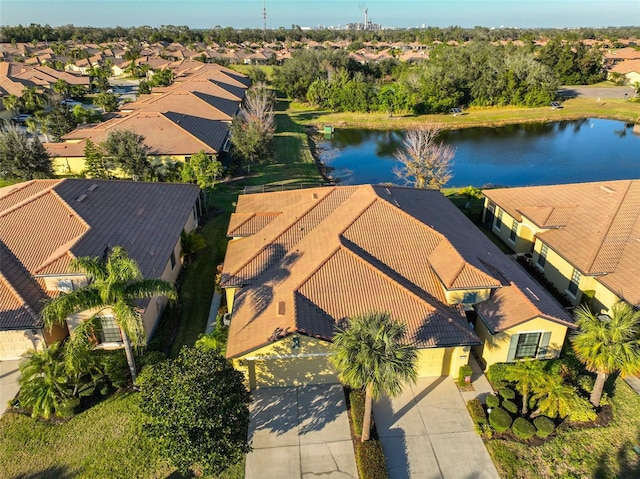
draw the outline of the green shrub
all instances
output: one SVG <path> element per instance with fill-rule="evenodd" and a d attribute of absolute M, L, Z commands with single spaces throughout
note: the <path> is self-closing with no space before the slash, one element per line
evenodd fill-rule
<path fill-rule="evenodd" d="M 370 440 L 363 443 L 359 441 L 356 446 L 356 461 L 360 479 L 388 479 L 384 453 L 380 440 Z"/>
<path fill-rule="evenodd" d="M 495 395 L 491 394 L 486 397 L 486 404 L 488 408 L 494 408 L 499 407 L 500 403 L 500 399 Z"/>
<path fill-rule="evenodd" d="M 485 428 L 483 427 L 488 423 L 486 414 L 483 405 L 478 398 L 471 400 L 467 401 L 467 407 L 469 411 L 471 417 L 474 423 L 476 431 L 481 434 Z"/>
<path fill-rule="evenodd" d="M 471 366 L 467 365 L 464 365 L 460 367 L 459 372 L 459 377 L 458 381 L 460 386 L 464 386 L 466 384 L 465 379 L 465 377 L 469 377 L 471 376 L 473 371 L 472 370 Z"/>
<path fill-rule="evenodd" d="M 516 404 L 512 401 L 505 398 L 502 402 L 502 408 L 513 414 L 515 414 L 518 412 L 518 408 Z"/>
<path fill-rule="evenodd" d="M 509 413 L 505 410 L 499 407 L 493 409 L 489 415 L 489 422 L 492 428 L 497 432 L 503 432 L 507 431 L 510 427 L 512 423 L 512 419 Z"/>
<path fill-rule="evenodd" d="M 597 415 L 591 403 L 587 399 L 580 396 L 576 396 L 575 400 L 574 400 L 570 411 L 568 415 L 570 421 L 577 422 L 590 422 L 596 419 Z"/>
<path fill-rule="evenodd" d="M 163 352 L 157 351 L 148 351 L 137 360 L 138 369 L 141 371 L 146 367 L 159 363 L 166 360 L 166 356 Z"/>
<path fill-rule="evenodd" d="M 513 366 L 509 363 L 497 363 L 490 366 L 489 367 L 486 375 L 490 382 L 494 384 L 503 383 L 507 382 L 505 375 L 507 370 Z"/>
<path fill-rule="evenodd" d="M 105 375 L 114 388 L 118 389 L 128 386 L 131 380 L 129 368 L 124 350 L 105 350 L 96 352 L 99 356 L 98 360 L 103 370 Z"/>
<path fill-rule="evenodd" d="M 533 424 L 521 417 L 517 417 L 513 423 L 512 428 L 513 433 L 519 438 L 525 440 L 529 439 L 536 433 L 536 429 Z"/>
<path fill-rule="evenodd" d="M 576 385 L 585 392 L 590 394 L 593 390 L 595 382 L 595 378 L 592 376 L 587 374 L 583 374 L 578 376 L 576 380 Z"/>
<path fill-rule="evenodd" d="M 555 426 L 553 421 L 547 417 L 543 416 L 539 416 L 534 419 L 533 423 L 536 429 L 536 436 L 540 438 L 546 438 L 554 432 Z"/>
<path fill-rule="evenodd" d="M 507 400 L 511 400 L 515 398 L 515 392 L 511 389 L 506 387 L 499 389 L 498 393 L 501 397 Z"/>
<path fill-rule="evenodd" d="M 365 403 L 365 396 L 363 392 L 358 390 L 351 390 L 349 394 L 350 406 L 350 411 L 354 429 L 354 431 L 358 437 L 362 435 L 362 424 L 364 415 Z"/>

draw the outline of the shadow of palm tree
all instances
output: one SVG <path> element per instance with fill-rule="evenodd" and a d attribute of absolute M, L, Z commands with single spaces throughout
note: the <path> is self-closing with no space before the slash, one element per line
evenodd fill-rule
<path fill-rule="evenodd" d="M 68 466 L 53 466 L 51 467 L 34 472 L 24 473 L 13 476 L 11 479 L 70 479 L 78 476 L 78 473 L 73 471 L 69 470 Z"/>

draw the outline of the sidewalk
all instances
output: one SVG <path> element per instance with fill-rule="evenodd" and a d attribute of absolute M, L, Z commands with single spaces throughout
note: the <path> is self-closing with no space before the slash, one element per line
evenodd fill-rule
<path fill-rule="evenodd" d="M 474 356 L 470 354 L 469 361 L 469 365 L 471 366 L 473 373 L 471 377 L 471 384 L 475 390 L 469 391 L 461 391 L 460 393 L 465 403 L 470 400 L 478 398 L 484 405 L 487 395 L 494 394 L 494 392 L 489 382 L 483 372 Z"/>
<path fill-rule="evenodd" d="M 221 300 L 221 294 L 214 291 L 210 308 L 207 325 L 205 330 L 205 334 L 211 334 L 215 328 L 216 324 L 216 319 Z"/>

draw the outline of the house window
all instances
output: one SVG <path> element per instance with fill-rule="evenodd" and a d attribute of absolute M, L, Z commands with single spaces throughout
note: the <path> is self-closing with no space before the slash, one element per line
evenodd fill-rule
<path fill-rule="evenodd" d="M 515 220 L 512 225 L 509 238 L 512 243 L 515 243 L 517 235 L 518 225 L 518 224 Z"/>
<path fill-rule="evenodd" d="M 121 342 L 122 340 L 120 329 L 114 318 L 108 316 L 101 318 L 101 330 L 99 336 L 101 343 L 106 343 Z"/>
<path fill-rule="evenodd" d="M 67 292 L 73 291 L 73 284 L 72 280 L 59 280 L 57 284 L 58 291 Z"/>
<path fill-rule="evenodd" d="M 477 292 L 465 292 L 463 298 L 462 302 L 465 304 L 473 304 L 477 302 Z"/>
<path fill-rule="evenodd" d="M 579 285 L 581 278 L 581 274 L 578 270 L 574 268 L 571 280 L 568 287 L 568 292 L 575 297 L 577 293 Z"/>
<path fill-rule="evenodd" d="M 548 350 L 551 334 L 551 332 L 530 332 L 528 333 L 514 334 L 511 338 L 507 360 L 507 361 L 511 361 L 519 359 L 534 358 L 542 359 L 547 357 Z"/>
<path fill-rule="evenodd" d="M 543 269 L 546 263 L 546 259 L 548 252 L 548 246 L 544 243 L 541 248 L 541 250 L 537 260 L 537 264 Z"/>
<path fill-rule="evenodd" d="M 497 209 L 495 225 L 495 229 L 500 230 L 502 225 L 502 219 L 503 213 L 502 209 L 498 208 Z"/>
<path fill-rule="evenodd" d="M 172 270 L 175 268 L 176 262 L 175 252 L 173 251 L 172 250 L 170 257 L 171 268 Z"/>

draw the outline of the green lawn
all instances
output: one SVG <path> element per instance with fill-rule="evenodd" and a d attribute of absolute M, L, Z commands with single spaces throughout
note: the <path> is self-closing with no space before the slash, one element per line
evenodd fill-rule
<path fill-rule="evenodd" d="M 633 450 L 633 446 L 640 446 L 640 397 L 622 380 L 618 378 L 614 395 L 611 399 L 614 411 L 614 419 L 609 426 L 601 428 L 579 429 L 562 431 L 549 441 L 537 446 L 532 446 L 501 440 L 484 440 L 502 478 L 513 479 L 556 478 L 625 479 L 634 479 L 640 477 L 640 456 Z"/>

